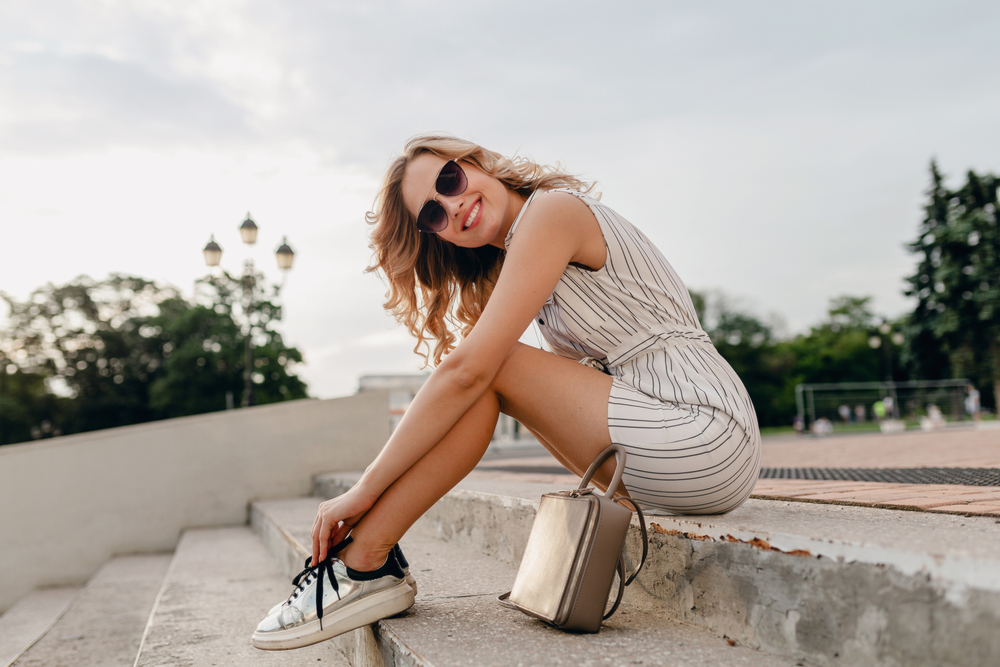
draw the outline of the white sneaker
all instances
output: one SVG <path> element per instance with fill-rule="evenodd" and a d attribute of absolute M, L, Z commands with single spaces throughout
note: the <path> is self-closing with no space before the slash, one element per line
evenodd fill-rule
<path fill-rule="evenodd" d="M 359 572 L 347 567 L 340 559 L 330 556 L 315 567 L 307 567 L 292 580 L 297 589 L 289 599 L 261 621 L 252 637 L 253 645 L 259 649 L 278 650 L 298 648 L 317 643 L 406 610 L 414 604 L 414 593 L 394 555 L 390 554 L 382 566 L 371 572 Z"/>
<path fill-rule="evenodd" d="M 400 565 L 406 581 L 411 587 L 415 597 L 418 593 L 417 584 L 414 578 L 410 573 L 408 563 L 404 556 L 400 547 L 397 543 L 389 554 L 395 557 Z M 289 603 L 297 593 L 298 587 L 288 599 L 276 604 L 268 611 L 267 617 L 279 611 L 284 605 Z M 328 554 L 336 554 L 353 539 L 348 537 L 332 549 Z M 307 558 L 305 562 L 305 569 L 309 569 L 311 558 Z"/>

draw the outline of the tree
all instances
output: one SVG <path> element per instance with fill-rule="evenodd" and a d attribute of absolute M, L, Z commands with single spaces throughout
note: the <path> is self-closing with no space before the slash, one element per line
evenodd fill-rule
<path fill-rule="evenodd" d="M 700 320 L 720 353 L 730 364 L 742 380 L 754 404 L 761 426 L 789 425 L 796 411 L 795 386 L 801 383 L 877 381 L 885 379 L 886 361 L 883 357 L 888 354 L 894 378 L 899 381 L 907 378 L 906 369 L 898 362 L 899 348 L 890 337 L 879 337 L 880 349 L 873 349 L 869 342 L 884 321 L 871 311 L 871 297 L 842 296 L 831 300 L 826 319 L 806 333 L 787 340 L 777 339 L 775 326 L 742 309 L 725 295 L 692 292 L 691 296 Z"/>
<path fill-rule="evenodd" d="M 870 347 L 869 339 L 877 333 L 879 320 L 869 307 L 871 297 L 840 296 L 831 300 L 826 321 L 812 328 L 808 334 L 798 336 L 787 344 L 795 359 L 795 366 L 789 384 L 808 383 L 863 382 L 885 380 L 887 370 L 883 358 L 885 351 Z M 905 379 L 905 372 L 899 363 L 891 364 L 895 380 Z M 898 351 L 890 339 L 885 341 L 889 353 L 894 359 Z"/>
<path fill-rule="evenodd" d="M 244 334 L 238 322 L 247 315 L 238 301 L 243 290 L 240 281 L 224 274 L 202 281 L 203 288 L 192 302 L 183 298 L 175 288 L 132 276 L 114 275 L 101 282 L 82 276 L 64 286 L 47 285 L 34 291 L 24 303 L 2 294 L 10 309 L 9 323 L 0 334 L 0 444 L 23 441 L 47 423 L 49 432 L 73 433 L 227 408 L 227 392 L 238 396 L 242 388 Z M 306 397 L 306 385 L 292 373 L 294 364 L 303 360 L 298 350 L 285 346 L 273 327 L 282 314 L 274 299 L 278 291 L 256 276 L 253 286 L 258 303 L 249 321 L 257 348 L 253 372 L 258 404 Z"/>
<path fill-rule="evenodd" d="M 774 339 L 774 326 L 739 308 L 732 299 L 720 293 L 707 294 L 692 291 L 691 296 L 700 321 L 719 352 L 733 368 L 744 384 L 754 404 L 759 423 L 766 426 L 790 423 L 794 408 L 794 394 L 785 397 L 785 378 L 792 369 L 795 360 Z"/>
<path fill-rule="evenodd" d="M 151 390 L 151 404 L 165 416 L 178 416 L 225 409 L 228 403 L 238 403 L 243 387 L 245 330 L 237 323 L 249 319 L 254 347 L 254 366 L 251 370 L 256 404 L 262 404 L 307 397 L 306 386 L 292 371 L 295 364 L 303 361 L 298 349 L 287 347 L 273 325 L 282 318 L 281 306 L 276 303 L 278 287 L 268 287 L 261 274 L 251 277 L 251 288 L 254 292 L 254 304 L 249 316 L 243 293 L 243 281 L 225 273 L 198 282 L 202 289 L 194 305 L 179 300 L 163 304 L 163 313 L 150 324 L 158 329 L 164 348 L 165 374 L 156 380 Z"/>
<path fill-rule="evenodd" d="M 44 377 L 49 394 L 73 399 L 71 407 L 43 418 L 55 422 L 65 434 L 146 421 L 156 417 L 148 405 L 148 383 L 160 370 L 159 350 L 146 334 L 145 321 L 158 312 L 158 303 L 177 296 L 177 290 L 140 278 L 115 274 L 102 282 L 83 276 L 63 286 L 47 285 L 34 291 L 24 303 L 2 294 L 10 310 L 9 322 L 3 336 L 3 347 L 16 350 L 10 360 L 22 372 Z"/>
<path fill-rule="evenodd" d="M 995 405 L 1000 405 L 1000 254 L 1000 234 L 997 223 L 997 192 L 1000 182 L 993 174 L 978 175 L 969 170 L 964 184 L 958 190 L 948 190 L 936 163 L 931 162 L 931 187 L 916 240 L 908 247 L 918 258 L 917 271 L 907 279 L 909 287 L 905 294 L 917 297 L 917 306 L 906 322 L 908 337 L 906 360 L 923 378 L 968 377 L 976 383 L 993 385 Z"/>

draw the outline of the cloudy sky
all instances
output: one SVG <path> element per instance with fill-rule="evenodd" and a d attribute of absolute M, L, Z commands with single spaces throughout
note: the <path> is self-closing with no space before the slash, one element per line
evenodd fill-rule
<path fill-rule="evenodd" d="M 605 200 L 654 239 L 692 289 L 720 290 L 760 316 L 779 315 L 791 335 L 822 319 L 830 298 L 843 294 L 872 295 L 877 312 L 893 317 L 908 310 L 902 280 L 915 264 L 903 247 L 915 234 L 932 156 L 955 184 L 965 170 L 1000 171 L 1000 4 L 993 2 L 752 2 L 675 3 L 632 0 L 617 2 L 238 0 L 2 0 L 0 15 L 0 289 L 21 299 L 43 283 L 121 271 L 171 283 L 189 292 L 205 270 L 200 251 L 212 233 L 225 250 L 223 265 L 236 272 L 247 253 L 236 230 L 248 210 L 262 228 L 253 256 L 278 279 L 272 253 L 285 234 L 298 255 L 283 291 L 286 339 L 306 353 L 303 375 L 315 396 L 353 393 L 359 374 L 419 369 L 406 336 L 380 309 L 384 287 L 376 276 L 362 274 L 370 256 L 364 219 L 387 161 L 413 133 L 445 130 L 502 152 L 556 163 L 599 183 Z"/>

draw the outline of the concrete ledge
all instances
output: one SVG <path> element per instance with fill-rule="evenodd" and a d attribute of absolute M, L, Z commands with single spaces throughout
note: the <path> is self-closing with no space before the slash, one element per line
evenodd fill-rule
<path fill-rule="evenodd" d="M 993 665 L 1000 648 L 1000 527 L 993 518 L 966 518 L 901 511 L 754 500 L 728 515 L 691 517 L 667 516 L 648 517 L 651 554 L 637 586 L 629 588 L 625 600 L 636 607 L 665 612 L 670 618 L 693 623 L 763 651 L 819 665 Z M 418 523 L 419 528 L 514 564 L 521 558 L 538 497 L 553 486 L 468 479 L 439 502 Z M 341 473 L 317 476 L 314 486 L 319 494 L 328 498 L 350 488 L 359 475 Z M 638 554 L 639 530 L 635 524 L 629 537 L 629 553 Z"/>
<path fill-rule="evenodd" d="M 345 469 L 364 468 L 378 454 L 390 434 L 386 392 L 372 392 L 338 399 L 296 401 L 169 420 L 0 447 L 0 612 L 35 588 L 83 583 L 113 554 L 173 551 L 183 528 L 246 523 L 248 499 L 308 494 L 310 474 L 341 465 Z"/>

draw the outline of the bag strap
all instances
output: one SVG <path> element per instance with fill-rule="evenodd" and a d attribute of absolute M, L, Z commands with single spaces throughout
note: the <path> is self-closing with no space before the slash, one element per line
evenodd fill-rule
<path fill-rule="evenodd" d="M 625 571 L 624 556 L 620 556 L 616 568 L 619 578 L 619 586 L 617 595 L 614 603 L 610 610 L 606 613 L 604 615 L 602 620 L 606 620 L 612 616 L 619 606 L 623 598 L 623 595 L 626 584 L 623 584 Z"/>
<path fill-rule="evenodd" d="M 620 555 L 617 566 L 617 571 L 619 578 L 619 587 L 615 602 L 611 609 L 603 616 L 603 620 L 606 620 L 615 613 L 623 598 L 624 589 L 633 582 L 644 564 L 647 557 L 648 549 L 648 537 L 643 514 L 641 508 L 632 499 L 623 497 L 615 499 L 615 502 L 622 504 L 622 500 L 628 502 L 639 516 L 639 523 L 642 536 L 642 556 L 639 564 L 632 573 L 626 576 L 625 571 L 625 561 L 624 552 Z"/>
<path fill-rule="evenodd" d="M 616 469 L 611 482 L 608 486 L 606 494 L 606 498 L 613 499 L 615 493 L 620 486 L 625 467 L 626 453 L 622 445 L 612 444 L 597 456 L 586 472 L 577 490 L 583 490 L 603 463 L 612 456 L 616 456 Z"/>

